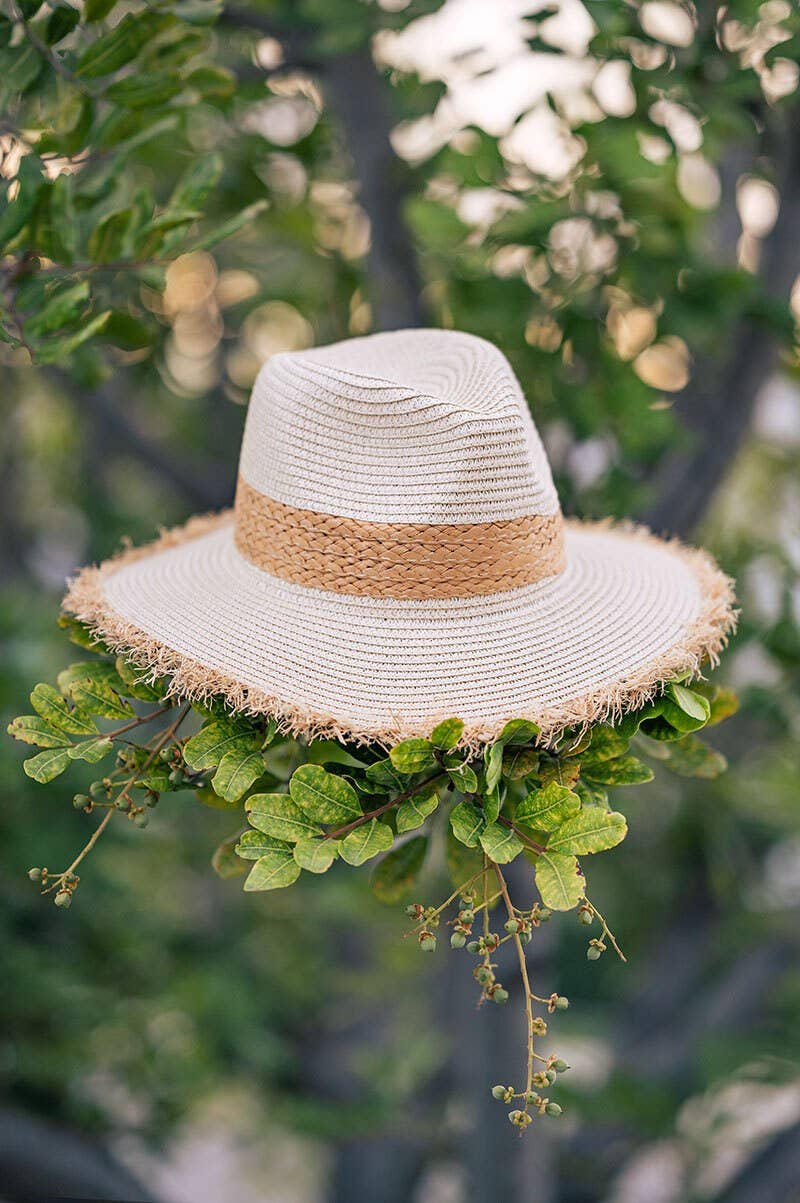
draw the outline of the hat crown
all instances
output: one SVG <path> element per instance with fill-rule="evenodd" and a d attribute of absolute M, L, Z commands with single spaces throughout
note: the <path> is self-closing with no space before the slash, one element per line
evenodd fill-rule
<path fill-rule="evenodd" d="M 254 491 L 286 506 L 368 522 L 445 524 L 484 523 L 560 512 L 547 458 L 515 375 L 503 354 L 489 342 L 471 335 L 441 330 L 407 330 L 363 337 L 305 351 L 276 354 L 264 365 L 255 383 L 245 429 L 240 466 L 241 477 Z"/>

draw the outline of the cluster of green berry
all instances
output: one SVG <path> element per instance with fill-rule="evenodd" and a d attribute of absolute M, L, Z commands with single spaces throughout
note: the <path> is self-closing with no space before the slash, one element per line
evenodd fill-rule
<path fill-rule="evenodd" d="M 33 867 L 28 872 L 28 878 L 33 882 L 39 884 L 43 893 L 54 878 L 58 880 L 58 888 L 54 898 L 55 905 L 61 908 L 67 908 L 71 905 L 73 893 L 79 883 L 80 879 L 78 875 L 74 873 L 52 875 L 46 867 Z"/>

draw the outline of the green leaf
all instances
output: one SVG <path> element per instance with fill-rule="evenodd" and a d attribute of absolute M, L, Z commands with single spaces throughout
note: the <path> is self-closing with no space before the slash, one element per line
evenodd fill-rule
<path fill-rule="evenodd" d="M 491 860 L 500 865 L 514 860 L 523 850 L 523 843 L 513 831 L 495 822 L 488 825 L 480 836 L 480 843 L 484 851 Z"/>
<path fill-rule="evenodd" d="M 548 852 L 556 852 L 580 855 L 600 852 L 614 847 L 624 839 L 627 833 L 627 824 L 624 816 L 618 812 L 609 812 L 593 807 L 576 815 L 562 823 L 550 837 L 547 846 Z"/>
<path fill-rule="evenodd" d="M 203 805 L 211 809 L 226 811 L 231 811 L 239 809 L 238 801 L 234 802 L 228 801 L 221 797 L 209 786 L 203 786 L 194 790 L 194 798 Z M 157 786 L 157 792 L 163 792 Z"/>
<path fill-rule="evenodd" d="M 502 775 L 510 780 L 518 780 L 523 779 L 537 770 L 539 762 L 539 751 L 534 748 L 507 746 L 503 752 Z"/>
<path fill-rule="evenodd" d="M 366 762 L 357 758 L 336 742 L 332 740 L 316 740 L 306 748 L 306 763 L 322 765 L 329 764 L 339 764 L 354 768 L 363 769 L 368 768 Z M 393 780 L 401 788 L 400 778 L 394 774 Z M 390 762 L 386 760 L 378 763 L 388 765 L 391 770 Z"/>
<path fill-rule="evenodd" d="M 42 748 L 58 748 L 70 746 L 70 739 L 63 731 L 52 726 L 42 718 L 37 715 L 23 715 L 14 719 L 8 724 L 7 731 L 13 738 L 28 744 Z"/>
<path fill-rule="evenodd" d="M 306 764 L 297 769 L 290 780 L 289 789 L 292 798 L 308 817 L 319 823 L 337 825 L 345 824 L 361 817 L 361 809 L 356 791 L 346 780 L 328 772 L 320 766 Z"/>
<path fill-rule="evenodd" d="M 14 93 L 25 93 L 37 79 L 44 64 L 44 60 L 36 48 L 29 42 L 24 42 L 13 49 L 13 56 L 10 67 L 5 70 L 3 76 L 3 82 L 7 91 Z"/>
<path fill-rule="evenodd" d="M 47 684 L 41 683 L 36 686 L 30 696 L 31 703 L 38 714 L 50 725 L 71 735 L 94 735 L 98 733 L 98 728 L 92 719 L 78 710 L 69 708 L 66 701 L 55 688 Z"/>
<path fill-rule="evenodd" d="M 584 898 L 585 882 L 575 856 L 552 853 L 548 850 L 537 857 L 535 865 L 535 877 L 536 885 L 544 905 L 553 910 L 565 911 L 574 908 Z"/>
<path fill-rule="evenodd" d="M 126 15 L 112 31 L 99 37 L 83 51 L 76 62 L 75 73 L 85 79 L 94 79 L 110 74 L 134 59 L 142 48 L 152 39 L 159 30 L 169 23 L 169 19 L 156 14 L 138 11 Z"/>
<path fill-rule="evenodd" d="M 238 835 L 234 835 L 227 838 L 219 844 L 211 858 L 211 865 L 217 875 L 223 879 L 230 879 L 240 875 L 245 872 L 246 866 L 236 853 L 236 847 L 238 840 Z"/>
<path fill-rule="evenodd" d="M 90 290 L 88 280 L 83 280 L 77 284 L 51 292 L 43 306 L 38 313 L 28 320 L 25 326 L 27 334 L 41 335 L 51 333 L 76 320 L 83 310 L 89 298 Z"/>
<path fill-rule="evenodd" d="M 35 155 L 29 154 L 20 162 L 17 174 L 19 190 L 13 200 L 8 203 L 0 215 L 0 249 L 12 241 L 34 213 L 38 199 L 45 184 L 45 179 L 42 175 L 40 162 Z"/>
<path fill-rule="evenodd" d="M 45 27 L 45 40 L 49 46 L 59 42 L 75 29 L 80 19 L 80 13 L 69 5 L 63 4 L 51 11 Z"/>
<path fill-rule="evenodd" d="M 450 813 L 450 825 L 453 833 L 458 841 L 468 847 L 478 847 L 480 833 L 483 829 L 485 821 L 484 813 L 470 802 L 462 801 L 453 808 Z"/>
<path fill-rule="evenodd" d="M 96 22 L 104 19 L 111 11 L 115 6 L 118 0 L 85 0 L 83 11 L 84 21 L 88 23 Z"/>
<path fill-rule="evenodd" d="M 310 820 L 302 809 L 286 794 L 261 793 L 252 795 L 244 805 L 251 825 L 261 831 L 280 840 L 291 842 L 322 834 L 322 829 Z"/>
<path fill-rule="evenodd" d="M 583 757 L 584 769 L 588 765 L 621 757 L 628 752 L 629 740 L 612 727 L 604 726 L 598 726 L 593 729 L 589 748 L 584 752 Z"/>
<path fill-rule="evenodd" d="M 271 852 L 277 852 L 291 855 L 291 848 L 286 842 L 279 840 L 259 831 L 251 830 L 242 833 L 236 845 L 236 855 L 245 860 L 257 860 Z"/>
<path fill-rule="evenodd" d="M 224 164 L 223 156 L 217 152 L 211 152 L 195 159 L 179 180 L 173 191 L 167 206 L 168 210 L 198 210 L 219 182 Z"/>
<path fill-rule="evenodd" d="M 111 739 L 102 736 L 97 738 L 84 740 L 77 743 L 69 748 L 69 755 L 72 760 L 81 760 L 91 764 L 97 763 L 113 751 L 113 743 Z"/>
<path fill-rule="evenodd" d="M 189 74 L 185 81 L 186 85 L 197 90 L 204 99 L 225 99 L 233 95 L 236 90 L 236 77 L 227 69 L 218 65 L 207 64 L 196 69 Z"/>
<path fill-rule="evenodd" d="M 455 835 L 452 828 L 448 828 L 446 838 L 446 863 L 451 882 L 454 888 L 459 888 L 483 868 L 483 852 L 479 847 L 471 848 L 464 845 Z"/>
<path fill-rule="evenodd" d="M 593 782 L 601 785 L 616 786 L 645 783 L 653 779 L 653 771 L 640 760 L 630 754 L 619 758 L 594 765 L 585 775 Z"/>
<path fill-rule="evenodd" d="M 680 684 L 673 683 L 668 686 L 667 694 L 688 717 L 702 723 L 706 723 L 710 715 L 710 704 L 707 699 Z"/>
<path fill-rule="evenodd" d="M 88 678 L 74 683 L 71 690 L 71 695 L 74 702 L 91 714 L 113 719 L 124 719 L 133 717 L 135 712 L 130 704 L 126 701 L 105 681 Z"/>
<path fill-rule="evenodd" d="M 399 845 L 388 853 L 376 866 L 371 877 L 372 890 L 381 901 L 391 904 L 397 903 L 407 897 L 413 889 L 423 866 L 428 845 L 427 837 L 417 836 Z"/>
<path fill-rule="evenodd" d="M 464 722 L 457 718 L 451 718 L 440 723 L 431 731 L 430 742 L 437 748 L 446 752 L 455 747 L 464 732 Z"/>
<path fill-rule="evenodd" d="M 111 315 L 111 310 L 106 310 L 87 321 L 74 333 L 60 338 L 50 339 L 46 342 L 38 345 L 36 349 L 36 362 L 40 364 L 46 364 L 64 361 L 78 348 L 103 330 Z"/>
<path fill-rule="evenodd" d="M 365 776 L 369 782 L 380 788 L 379 792 L 402 791 L 406 783 L 402 775 L 393 766 L 389 757 L 374 763 L 367 768 Z"/>
<path fill-rule="evenodd" d="M 47 784 L 61 774 L 71 763 L 68 750 L 63 748 L 45 750 L 32 758 L 23 761 L 23 769 L 27 776 L 42 784 Z"/>
<path fill-rule="evenodd" d="M 700 738 L 689 736 L 677 742 L 664 745 L 668 752 L 667 756 L 663 758 L 664 767 L 676 775 L 683 777 L 693 777 L 705 780 L 714 779 L 727 769 L 727 761 L 722 754 L 710 748 L 699 739 Z"/>
<path fill-rule="evenodd" d="M 399 806 L 396 813 L 396 827 L 398 834 L 419 828 L 425 821 L 437 808 L 439 804 L 439 796 L 435 790 L 427 794 L 422 793 L 414 795 Z"/>
<path fill-rule="evenodd" d="M 506 745 L 520 745 L 529 743 L 541 732 L 536 723 L 525 719 L 513 719 L 506 723 L 501 732 L 498 741 Z"/>
<path fill-rule="evenodd" d="M 211 781 L 214 791 L 221 797 L 230 802 L 237 802 L 264 772 L 265 768 L 264 760 L 260 751 L 244 751 L 233 748 L 225 752 Z"/>
<path fill-rule="evenodd" d="M 268 201 L 262 200 L 248 206 L 241 213 L 225 222 L 198 240 L 192 242 L 186 249 L 186 253 L 209 249 L 237 232 L 252 221 L 268 207 Z"/>
<path fill-rule="evenodd" d="M 244 891 L 263 891 L 288 887 L 296 881 L 301 871 L 291 852 L 274 850 L 269 852 L 256 861 L 244 884 Z"/>
<path fill-rule="evenodd" d="M 224 720 L 218 720 L 209 723 L 187 742 L 184 751 L 184 758 L 187 765 L 195 771 L 203 771 L 217 767 L 228 751 L 252 751 L 256 749 L 260 741 L 251 729 L 247 729 L 243 725 Z"/>
<path fill-rule="evenodd" d="M 501 778 L 504 746 L 501 742 L 497 742 L 486 748 L 484 755 L 486 789 L 491 792 L 498 784 Z"/>
<path fill-rule="evenodd" d="M 625 738 L 630 739 L 637 733 L 642 722 L 659 716 L 662 711 L 662 698 L 646 706 L 630 712 L 622 717 L 615 725 L 615 730 Z"/>
<path fill-rule="evenodd" d="M 293 855 L 295 860 L 302 869 L 312 873 L 319 874 L 326 872 L 331 866 L 335 858 L 339 855 L 340 846 L 337 840 L 305 837 L 295 843 Z"/>
<path fill-rule="evenodd" d="M 435 767 L 437 763 L 434 754 L 432 744 L 428 739 L 414 738 L 402 742 L 390 750 L 389 757 L 394 768 L 404 774 L 409 775 Z"/>
<path fill-rule="evenodd" d="M 122 258 L 127 247 L 127 237 L 135 221 L 134 211 L 130 208 L 124 208 L 107 214 L 94 227 L 89 238 L 88 249 L 91 259 L 98 264 L 106 264 Z"/>
<path fill-rule="evenodd" d="M 472 768 L 466 763 L 461 764 L 447 769 L 448 776 L 455 786 L 463 793 L 472 794 L 476 793 L 478 789 L 478 780 L 476 775 Z"/>
<path fill-rule="evenodd" d="M 391 848 L 394 841 L 394 835 L 388 824 L 381 822 L 374 817 L 369 823 L 364 823 L 349 833 L 340 844 L 340 852 L 342 859 L 354 866 L 359 866 L 367 860 Z"/>
<path fill-rule="evenodd" d="M 541 758 L 538 773 L 541 785 L 545 786 L 552 782 L 570 788 L 576 783 L 581 771 L 581 761 L 572 758 L 558 759 Z"/>
<path fill-rule="evenodd" d="M 501 799 L 499 787 L 494 787 L 483 795 L 482 801 L 484 818 L 487 823 L 494 823 L 500 814 L 501 806 Z"/>
<path fill-rule="evenodd" d="M 550 832 L 555 830 L 565 821 L 579 812 L 581 807 L 580 799 L 572 790 L 552 782 L 543 789 L 535 790 L 519 803 L 514 821 L 537 830 Z"/>
<path fill-rule="evenodd" d="M 105 95 L 108 100 L 123 107 L 152 109 L 178 94 L 183 88 L 183 81 L 174 73 L 167 71 L 135 74 L 118 81 L 106 90 Z"/>
<path fill-rule="evenodd" d="M 191 24 L 202 25 L 212 24 L 219 16 L 223 8 L 223 0 L 173 0 L 173 3 L 166 6 L 166 10 L 175 14 L 180 20 Z"/>

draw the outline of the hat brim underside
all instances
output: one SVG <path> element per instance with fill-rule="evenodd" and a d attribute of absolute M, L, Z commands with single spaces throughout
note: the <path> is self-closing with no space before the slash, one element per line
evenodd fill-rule
<path fill-rule="evenodd" d="M 197 701 L 222 696 L 235 711 L 273 715 L 282 729 L 296 735 L 385 744 L 426 733 L 442 718 L 457 716 L 465 721 L 464 744 L 476 747 L 495 738 L 509 718 L 532 718 L 548 741 L 565 728 L 615 718 L 649 700 L 671 676 L 698 673 L 706 660 L 713 663 L 735 624 L 732 583 L 705 553 L 658 539 L 638 528 L 568 522 L 565 531 L 567 567 L 559 576 L 503 593 L 451 601 L 402 601 L 352 596 L 306 588 L 269 576 L 243 559 L 234 547 L 232 514 L 194 519 L 151 543 L 81 572 L 72 583 L 63 606 L 150 676 L 170 676 L 172 693 Z"/>

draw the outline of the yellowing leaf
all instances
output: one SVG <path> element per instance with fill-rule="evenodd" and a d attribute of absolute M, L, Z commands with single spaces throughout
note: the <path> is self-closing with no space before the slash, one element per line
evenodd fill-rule
<path fill-rule="evenodd" d="M 287 887 L 294 883 L 302 871 L 290 852 L 273 850 L 260 857 L 255 863 L 244 884 L 244 891 L 263 891 Z"/>
<path fill-rule="evenodd" d="M 606 812 L 597 807 L 592 807 L 563 822 L 550 837 L 547 846 L 548 852 L 560 852 L 580 855 L 596 853 L 614 847 L 624 839 L 627 833 L 627 824 L 624 816 L 617 812 Z"/>
<path fill-rule="evenodd" d="M 398 835 L 420 827 L 425 821 L 437 808 L 439 804 L 439 798 L 437 793 L 434 791 L 428 794 L 421 794 L 415 795 L 400 805 L 396 813 L 396 826 Z"/>
<path fill-rule="evenodd" d="M 568 910 L 578 905 L 585 893 L 585 881 L 581 873 L 575 856 L 553 853 L 548 850 L 537 857 L 535 868 L 536 885 L 544 905 L 553 910 Z"/>
<path fill-rule="evenodd" d="M 559 827 L 565 820 L 578 813 L 581 805 L 579 797 L 570 789 L 552 782 L 543 789 L 535 790 L 519 803 L 515 816 L 515 822 L 542 831 L 552 831 Z"/>
<path fill-rule="evenodd" d="M 484 851 L 491 860 L 499 864 L 507 863 L 515 859 L 523 849 L 523 844 L 516 834 L 511 830 L 496 822 L 488 825 L 480 836 L 480 843 Z"/>
<path fill-rule="evenodd" d="M 349 833 L 342 841 L 340 847 L 340 854 L 347 863 L 356 866 L 360 865 L 378 854 L 391 848 L 394 838 L 391 828 L 386 824 L 374 818 L 368 823 L 364 823 Z"/>
<path fill-rule="evenodd" d="M 300 839 L 295 845 L 293 852 L 294 858 L 299 866 L 305 870 L 317 874 L 324 873 L 329 869 L 339 852 L 339 844 L 335 839 L 307 838 Z"/>
<path fill-rule="evenodd" d="M 281 840 L 292 842 L 322 834 L 320 826 L 309 819 L 305 812 L 286 794 L 259 793 L 253 795 L 246 800 L 245 807 L 250 824 L 261 832 Z"/>
<path fill-rule="evenodd" d="M 310 819 L 322 824 L 343 825 L 360 817 L 362 812 L 355 789 L 344 779 L 328 772 L 320 766 L 307 764 L 297 769 L 290 780 L 289 789 L 292 800 L 301 808 Z"/>

